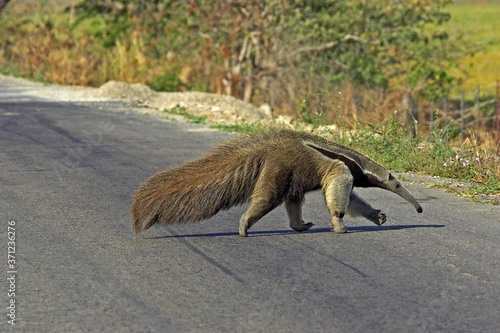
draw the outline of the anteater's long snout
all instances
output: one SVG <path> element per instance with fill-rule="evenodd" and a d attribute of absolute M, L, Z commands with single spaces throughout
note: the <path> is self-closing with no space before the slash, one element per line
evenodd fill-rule
<path fill-rule="evenodd" d="M 397 194 L 413 205 L 418 213 L 422 213 L 423 211 L 422 207 L 420 205 L 417 201 L 407 189 L 398 181 L 397 180 L 395 186 L 390 186 L 394 188 L 390 189 L 390 190 Z"/>
<path fill-rule="evenodd" d="M 422 213 L 423 211 L 422 207 L 409 191 L 402 185 L 404 184 L 399 184 L 396 188 L 394 192 L 395 193 L 413 205 L 417 211 L 417 213 Z"/>

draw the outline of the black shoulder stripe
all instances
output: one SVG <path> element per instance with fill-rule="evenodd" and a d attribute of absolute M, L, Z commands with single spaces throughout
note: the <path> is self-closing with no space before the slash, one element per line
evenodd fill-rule
<path fill-rule="evenodd" d="M 354 181 L 363 179 L 366 177 L 361 166 L 353 159 L 347 155 L 342 153 L 340 150 L 338 151 L 331 150 L 320 146 L 315 145 L 309 142 L 304 142 L 305 145 L 317 151 L 323 155 L 333 160 L 340 160 L 350 169 L 351 173 L 356 180 Z"/>

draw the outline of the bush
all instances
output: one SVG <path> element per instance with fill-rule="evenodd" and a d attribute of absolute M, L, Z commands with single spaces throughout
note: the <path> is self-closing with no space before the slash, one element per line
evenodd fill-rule
<path fill-rule="evenodd" d="M 173 92 L 179 91 L 183 87 L 187 86 L 175 75 L 168 72 L 165 72 L 162 74 L 154 77 L 153 81 L 149 85 L 152 89 L 156 91 Z"/>

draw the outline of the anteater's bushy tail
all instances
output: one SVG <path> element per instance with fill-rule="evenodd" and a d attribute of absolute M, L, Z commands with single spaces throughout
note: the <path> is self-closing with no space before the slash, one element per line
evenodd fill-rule
<path fill-rule="evenodd" d="M 224 144 L 209 152 L 206 156 L 173 169 L 160 172 L 152 176 L 143 183 L 136 192 L 132 203 L 131 210 L 134 232 L 138 233 L 149 228 L 155 223 L 164 224 L 195 222 L 208 218 L 216 214 L 217 212 L 248 201 L 263 165 L 262 156 L 256 156 L 246 149 L 236 149 L 242 142 Z"/>

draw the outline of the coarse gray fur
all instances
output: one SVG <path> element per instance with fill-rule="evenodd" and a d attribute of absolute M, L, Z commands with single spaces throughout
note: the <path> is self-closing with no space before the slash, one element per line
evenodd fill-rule
<path fill-rule="evenodd" d="M 354 216 L 362 216 L 378 225 L 382 225 L 386 220 L 386 214 L 374 208 L 353 191 L 353 186 L 362 187 L 379 187 L 398 194 L 414 206 L 419 214 L 423 210 L 415 199 L 389 171 L 371 159 L 350 148 L 337 144 L 312 134 L 285 129 L 271 129 L 257 133 L 243 135 L 220 144 L 209 151 L 201 158 L 172 169 L 160 172 L 152 176 L 143 183 L 135 193 L 131 209 L 134 231 L 138 233 L 149 228 L 155 224 L 166 224 L 195 222 L 212 217 L 218 212 L 250 201 L 250 206 L 240 219 L 239 232 L 240 236 L 247 236 L 248 229 L 266 214 L 284 202 L 291 228 L 297 231 L 305 231 L 312 227 L 313 223 L 303 223 L 301 208 L 305 193 L 323 188 L 327 206 L 332 216 L 331 222 L 334 232 L 343 233 L 347 231 L 343 223 L 343 216 L 347 213 Z"/>

